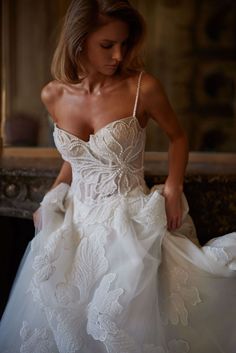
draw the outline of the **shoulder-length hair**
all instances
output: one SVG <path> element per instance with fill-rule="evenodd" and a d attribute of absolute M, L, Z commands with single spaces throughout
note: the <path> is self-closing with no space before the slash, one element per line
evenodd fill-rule
<path fill-rule="evenodd" d="M 126 23 L 129 29 L 129 34 L 127 50 L 125 57 L 121 64 L 120 69 L 122 72 L 141 69 L 143 66 L 140 53 L 145 36 L 146 28 L 144 20 L 140 13 L 130 4 L 128 0 L 72 0 L 65 17 L 58 44 L 54 53 L 51 67 L 51 71 L 54 78 L 65 83 L 77 83 L 81 81 L 80 78 L 86 76 L 85 70 L 79 60 L 82 46 L 88 35 L 106 23 L 111 19 L 120 20 Z"/>

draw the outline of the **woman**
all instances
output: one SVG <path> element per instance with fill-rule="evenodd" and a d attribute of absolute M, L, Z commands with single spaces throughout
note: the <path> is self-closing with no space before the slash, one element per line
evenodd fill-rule
<path fill-rule="evenodd" d="M 158 80 L 143 71 L 138 57 L 144 34 L 144 23 L 139 13 L 125 0 L 74 0 L 69 7 L 57 49 L 54 56 L 52 67 L 55 79 L 42 90 L 42 99 L 55 123 L 54 137 L 56 145 L 65 162 L 52 188 L 43 199 L 40 210 L 34 215 L 37 224 L 41 213 L 41 229 L 30 245 L 24 258 L 1 324 L 0 337 L 0 352 L 97 353 L 211 353 L 235 353 L 236 339 L 234 326 L 236 290 L 235 269 L 236 234 L 232 233 L 211 241 L 202 248 L 198 245 L 193 225 L 189 216 L 187 203 L 182 193 L 184 173 L 187 160 L 187 144 L 186 137 L 173 112 Z M 169 172 L 164 186 L 157 186 L 149 191 L 143 179 L 143 161 L 145 138 L 145 128 L 149 118 L 154 119 L 170 139 L 169 158 Z"/>

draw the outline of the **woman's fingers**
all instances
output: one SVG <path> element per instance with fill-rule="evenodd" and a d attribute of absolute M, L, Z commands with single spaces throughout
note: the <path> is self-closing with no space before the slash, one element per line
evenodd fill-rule
<path fill-rule="evenodd" d="M 170 218 L 167 223 L 168 225 L 168 230 L 173 231 L 171 230 L 175 230 L 178 226 L 178 221 L 174 218 L 172 218 L 174 219 Z M 167 218 L 168 220 L 168 217 Z"/>
<path fill-rule="evenodd" d="M 167 216 L 167 224 L 168 230 L 173 231 L 177 229 L 181 226 L 182 222 L 181 217 L 176 217 L 172 218 Z"/>
<path fill-rule="evenodd" d="M 182 202 L 181 197 L 175 198 L 166 197 L 166 207 L 167 223 L 167 227 L 169 231 L 173 231 L 180 227 L 182 223 Z"/>

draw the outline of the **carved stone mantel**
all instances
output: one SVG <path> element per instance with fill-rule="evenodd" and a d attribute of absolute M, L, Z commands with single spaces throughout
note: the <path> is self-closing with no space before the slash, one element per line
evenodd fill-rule
<path fill-rule="evenodd" d="M 38 207 L 40 202 L 56 177 L 60 168 L 62 161 L 56 151 L 52 149 L 44 148 L 29 149 L 25 148 L 9 148 L 4 150 L 1 160 L 0 165 L 0 215 L 32 219 L 32 214 Z"/>
<path fill-rule="evenodd" d="M 190 153 L 189 162 L 186 173 L 184 189 L 190 208 L 190 213 L 194 220 L 201 241 L 204 242 L 213 236 L 217 236 L 231 231 L 236 230 L 236 156 L 233 154 L 212 154 Z M 41 200 L 53 182 L 59 171 L 62 161 L 55 149 L 41 148 L 34 149 L 20 148 L 8 148 L 3 151 L 0 163 L 0 216 L 10 216 L 31 219 L 33 213 L 38 207 Z M 145 174 L 146 182 L 150 187 L 155 184 L 163 183 L 167 174 L 167 153 L 146 152 L 145 157 Z"/>

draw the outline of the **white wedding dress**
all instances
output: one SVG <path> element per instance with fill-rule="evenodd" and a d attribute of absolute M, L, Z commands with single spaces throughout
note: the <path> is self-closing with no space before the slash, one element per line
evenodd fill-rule
<path fill-rule="evenodd" d="M 166 225 L 165 204 L 161 186 L 156 186 L 150 190 L 144 185 L 143 162 L 145 139 L 145 130 L 139 124 L 136 113 L 141 76 L 140 74 L 133 116 L 111 122 L 97 132 L 86 142 L 56 126 L 54 132 L 55 143 L 63 158 L 71 163 L 73 175 L 71 187 L 62 183 L 46 195 L 42 202 L 42 229 L 30 243 L 20 266 L 0 328 L 0 353 L 197 353 L 236 353 L 236 232 L 212 240 L 202 247 L 198 244 L 193 223 L 189 217 L 187 202 L 183 194 L 183 224 L 176 232 L 169 232 Z"/>

